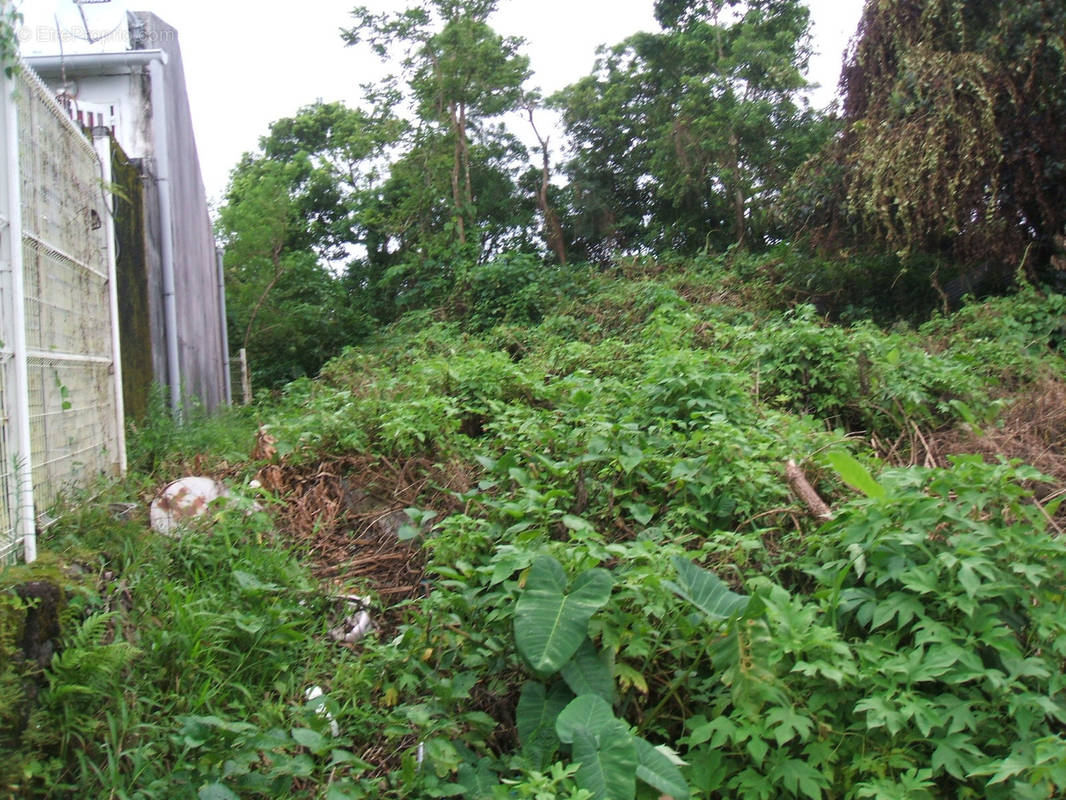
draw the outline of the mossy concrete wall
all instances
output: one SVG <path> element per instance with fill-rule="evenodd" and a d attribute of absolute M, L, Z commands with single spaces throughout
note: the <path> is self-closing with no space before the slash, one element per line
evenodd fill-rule
<path fill-rule="evenodd" d="M 150 284 L 152 272 L 146 240 L 146 198 L 139 164 L 128 159 L 116 142 L 112 140 L 112 180 L 115 185 L 115 219 L 117 288 L 119 315 L 123 397 L 127 416 L 135 420 L 142 420 L 147 413 L 149 392 L 153 382 L 160 380 L 153 363 L 153 342 L 159 334 L 153 334 Z M 165 340 L 161 339 L 154 345 L 162 349 Z"/>

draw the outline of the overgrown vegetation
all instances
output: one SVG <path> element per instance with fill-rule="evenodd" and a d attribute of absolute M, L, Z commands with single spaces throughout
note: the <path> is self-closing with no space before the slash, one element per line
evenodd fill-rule
<path fill-rule="evenodd" d="M 843 121 L 803 105 L 808 12 L 797 0 L 658 0 L 659 33 L 641 33 L 603 53 L 592 74 L 547 101 L 562 112 L 571 147 L 558 184 L 541 129 L 532 169 L 504 115 L 536 123 L 541 105 L 519 43 L 491 30 L 495 0 L 425 0 L 392 15 L 357 9 L 346 42 L 400 55 L 400 76 L 369 88 L 363 108 L 321 102 L 280 121 L 236 169 L 219 225 L 228 246 L 233 340 L 248 344 L 259 383 L 277 390 L 254 408 L 178 426 L 159 403 L 130 433 L 131 477 L 102 496 L 64 509 L 42 538 L 42 564 L 0 571 L 0 787 L 12 796 L 159 798 L 569 798 L 1047 799 L 1066 796 L 1066 543 L 1066 368 L 1061 355 L 1066 299 L 1046 286 L 1060 271 L 1062 166 L 1050 138 L 1063 107 L 1061 13 L 1049 3 L 870 2 L 847 66 Z M 234 494 L 173 540 L 149 532 L 144 508 L 161 484 L 185 472 L 225 479 Z M 345 626 L 365 611 L 375 623 L 360 639 Z M 965 298 L 992 275 L 998 297 Z"/>
<path fill-rule="evenodd" d="M 731 294 L 723 266 L 634 264 L 583 281 L 580 296 L 568 298 L 546 278 L 515 288 L 522 302 L 487 291 L 461 320 L 415 313 L 329 364 L 320 380 L 291 383 L 275 406 L 177 431 L 162 413 L 133 438 L 143 472 L 104 500 L 149 496 L 158 480 L 192 468 L 226 476 L 234 488 L 255 476 L 264 485 L 177 540 L 149 533 L 142 512 L 124 523 L 101 501 L 65 513 L 44 539 L 51 558 L 35 575 L 61 588 L 63 636 L 56 655 L 42 667 L 24 661 L 11 614 L 27 604 L 13 590 L 32 579 L 25 571 L 4 573 L 3 786 L 25 796 L 232 797 L 687 797 L 840 798 L 1057 797 L 1066 787 L 1066 710 L 1061 701 L 1066 563 L 1058 505 L 1066 472 L 1045 476 L 1012 456 L 1063 466 L 1064 415 L 1046 416 L 1038 450 L 1013 449 L 1001 427 L 1034 392 L 1062 397 L 1063 363 L 1057 352 L 1065 299 L 1031 289 L 911 328 L 828 324 L 808 306 L 778 313 Z M 368 597 L 376 629 L 351 646 L 327 634 L 351 608 L 341 596 Z M 834 512 L 823 521 L 791 493 L 785 474 L 787 460 L 795 459 Z"/>

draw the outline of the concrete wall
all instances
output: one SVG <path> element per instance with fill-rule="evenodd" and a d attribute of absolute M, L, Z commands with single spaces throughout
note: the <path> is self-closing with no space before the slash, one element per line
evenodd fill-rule
<path fill-rule="evenodd" d="M 145 172 L 147 166 L 142 159 L 128 159 L 118 143 L 112 139 L 112 181 L 117 187 L 115 203 L 116 267 L 120 329 L 120 342 L 125 413 L 134 420 L 143 419 L 148 411 L 150 387 L 154 383 L 166 383 L 165 336 L 159 278 L 161 270 L 159 250 L 155 244 L 159 237 L 158 200 L 154 178 Z"/>
<path fill-rule="evenodd" d="M 149 326 L 151 332 L 153 373 L 156 382 L 162 386 L 167 385 L 167 359 L 165 322 L 163 304 L 161 234 L 162 227 L 159 194 L 159 184 L 152 170 L 152 161 L 145 159 L 134 160 L 139 166 L 143 195 L 145 258 L 150 315 Z"/>
<path fill-rule="evenodd" d="M 165 71 L 170 163 L 171 167 L 170 184 L 173 201 L 175 270 L 180 366 L 184 391 L 210 410 L 224 403 L 226 374 L 222 350 L 222 313 L 218 291 L 215 246 L 195 140 L 177 31 L 151 12 L 132 12 L 143 27 L 143 35 L 131 30 L 134 47 L 159 48 L 168 55 Z"/>

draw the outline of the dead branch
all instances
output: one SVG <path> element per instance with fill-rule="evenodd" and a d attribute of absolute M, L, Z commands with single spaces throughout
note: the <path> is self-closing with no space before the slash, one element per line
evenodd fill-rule
<path fill-rule="evenodd" d="M 811 485 L 802 470 L 793 459 L 789 459 L 786 464 L 786 476 L 793 492 L 804 502 L 815 517 L 822 520 L 828 520 L 832 518 L 832 513 L 827 505 L 820 497 Z"/>

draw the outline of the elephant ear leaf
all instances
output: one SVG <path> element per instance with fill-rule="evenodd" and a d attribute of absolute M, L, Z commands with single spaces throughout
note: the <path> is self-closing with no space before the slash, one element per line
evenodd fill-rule
<path fill-rule="evenodd" d="M 678 577 L 677 583 L 668 581 L 664 584 L 674 592 L 694 605 L 713 621 L 727 620 L 744 613 L 751 598 L 734 592 L 714 574 L 681 557 L 674 557 L 673 561 Z"/>
<path fill-rule="evenodd" d="M 625 726 L 614 715 L 611 705 L 597 695 L 583 695 L 570 702 L 558 716 L 555 724 L 558 736 L 561 741 L 568 744 L 574 742 L 575 736 L 582 732 L 595 737 L 619 726 L 624 732 Z"/>
<path fill-rule="evenodd" d="M 675 798 L 689 798 L 691 792 L 678 767 L 669 756 L 640 737 L 634 737 L 637 754 L 637 777 L 663 794 Z"/>
<path fill-rule="evenodd" d="M 593 614 L 608 602 L 613 582 L 609 572 L 596 568 L 587 570 L 580 575 L 568 593 L 565 570 L 552 556 L 541 556 L 532 564 L 525 588 L 518 600 L 515 611 L 515 638 L 519 652 L 533 671 L 541 675 L 547 675 L 557 671 L 570 660 L 586 637 L 588 623 Z"/>
<path fill-rule="evenodd" d="M 549 689 L 539 682 L 531 681 L 523 686 L 516 710 L 516 725 L 523 755 L 538 768 L 542 768 L 558 748 L 559 742 L 555 728 L 556 720 L 561 712 L 574 697 L 564 684 L 555 684 Z"/>
<path fill-rule="evenodd" d="M 623 729 L 612 729 L 609 733 L 599 736 L 593 736 L 583 730 L 575 734 L 572 750 L 573 761 L 580 765 L 576 774 L 577 786 L 590 792 L 594 800 L 633 800 L 636 792 L 636 778 L 633 767 L 637 754 L 633 738 Z"/>
<path fill-rule="evenodd" d="M 561 668 L 561 676 L 575 696 L 590 694 L 598 695 L 609 703 L 614 703 L 614 680 L 611 667 L 605 654 L 599 652 L 587 637 L 572 658 Z"/>
<path fill-rule="evenodd" d="M 573 700 L 560 714 L 556 722 L 556 731 L 560 740 L 571 745 L 572 760 L 580 765 L 576 774 L 578 787 L 589 792 L 595 800 L 633 800 L 636 789 L 636 772 L 634 767 L 638 765 L 637 744 L 624 723 L 616 718 L 610 705 L 597 695 L 584 695 Z"/>

